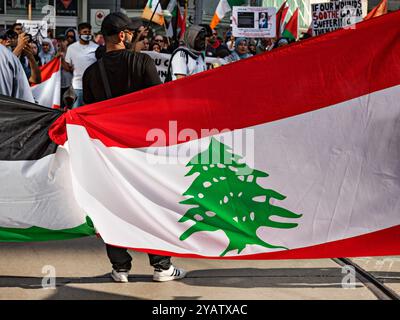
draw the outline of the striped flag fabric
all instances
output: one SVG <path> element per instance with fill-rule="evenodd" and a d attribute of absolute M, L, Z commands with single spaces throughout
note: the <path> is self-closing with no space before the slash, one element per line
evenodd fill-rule
<path fill-rule="evenodd" d="M 287 1 L 284 1 L 281 6 L 277 12 L 276 17 L 276 26 L 277 38 L 279 38 L 281 34 L 284 23 L 287 13 L 289 9 L 289 6 L 287 5 Z"/>
<path fill-rule="evenodd" d="M 387 13 L 387 0 L 381 0 L 379 4 L 370 11 L 364 18 L 364 20 L 367 20 L 376 17 L 380 16 Z"/>
<path fill-rule="evenodd" d="M 239 6 L 243 5 L 247 2 L 243 0 L 220 0 L 218 4 L 210 24 L 211 29 L 215 29 L 215 28 L 224 17 L 227 13 L 231 11 L 233 6 Z"/>
<path fill-rule="evenodd" d="M 67 149 L 54 143 L 48 136 L 48 129 L 57 118 L 61 116 L 63 112 L 0 95 L 0 178 L 2 182 L 0 186 L 0 242 L 25 242 L 70 239 L 94 234 L 94 230 L 89 219 L 76 202 L 73 194 Z"/>
<path fill-rule="evenodd" d="M 70 111 L 57 119 L 49 131 L 50 138 L 58 145 L 68 144 L 74 194 L 78 204 L 90 217 L 105 242 L 112 245 L 158 254 L 186 257 L 198 257 L 228 259 L 292 259 L 395 255 L 400 254 L 399 175 L 400 137 L 398 133 L 400 88 L 399 37 L 400 11 L 359 23 L 355 29 L 340 30 L 277 49 L 274 54 L 266 53 L 174 82 Z M 242 82 L 242 78 L 252 78 L 252 82 Z"/>
<path fill-rule="evenodd" d="M 174 0 L 169 3 L 166 11 L 171 13 L 171 19 L 168 25 L 168 28 L 166 32 L 166 37 L 173 38 L 175 34 L 179 40 L 183 40 L 186 29 L 187 11 L 187 1 L 178 1 Z"/>
<path fill-rule="evenodd" d="M 160 2 L 159 4 L 159 0 L 148 0 L 148 1 L 143 11 L 142 16 L 143 19 L 149 20 L 160 25 L 164 25 L 165 24 L 162 7 Z"/>
<path fill-rule="evenodd" d="M 299 8 L 297 8 L 287 23 L 283 32 L 282 33 L 282 37 L 287 38 L 292 41 L 296 41 L 298 39 L 299 33 Z"/>
<path fill-rule="evenodd" d="M 41 84 L 36 84 L 31 87 L 32 93 L 35 100 L 38 104 L 50 108 L 59 108 L 61 104 L 61 62 L 60 58 L 55 58 L 48 63 L 40 67 L 42 80 Z"/>

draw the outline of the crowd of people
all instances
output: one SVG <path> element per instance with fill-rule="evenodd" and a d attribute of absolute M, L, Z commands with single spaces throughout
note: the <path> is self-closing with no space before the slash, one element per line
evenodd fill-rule
<path fill-rule="evenodd" d="M 57 57 L 61 60 L 61 87 L 63 108 L 75 108 L 121 96 L 157 85 L 162 83 L 153 58 L 145 52 L 152 51 L 170 54 L 169 69 L 166 81 L 171 81 L 186 77 L 206 70 L 206 56 L 224 59 L 226 63 L 232 63 L 273 49 L 291 42 L 287 39 L 257 39 L 235 38 L 229 31 L 222 35 L 207 25 L 192 25 L 187 28 L 183 41 L 173 41 L 161 34 L 153 33 L 141 20 L 128 18 L 125 14 L 119 12 L 106 15 L 101 27 L 101 32 L 93 34 L 91 25 L 87 23 L 78 24 L 77 29 L 68 28 L 62 36 L 54 38 L 51 31 L 40 43 L 35 42 L 30 35 L 25 33 L 21 24 L 16 23 L 0 36 L 0 94 L 34 102 L 30 86 L 41 82 L 41 67 Z M 111 277 L 117 282 L 127 282 L 132 259 L 127 249 L 106 245 L 107 254 L 112 266 Z M 172 265 L 171 257 L 149 254 L 149 262 L 154 268 L 153 281 L 166 281 L 184 278 L 186 274 L 185 270 Z"/>
<path fill-rule="evenodd" d="M 82 81 L 85 70 L 106 52 L 105 43 L 105 38 L 102 32 L 92 34 L 91 24 L 82 23 L 76 28 L 68 28 L 64 34 L 53 37 L 53 30 L 48 30 L 48 37 L 37 43 L 30 35 L 24 32 L 22 23 L 15 23 L 9 30 L 3 31 L 0 35 L 0 44 L 8 49 L 19 61 L 30 86 L 41 82 L 41 76 L 40 67 L 46 64 L 56 57 L 60 58 L 62 63 L 61 86 L 62 107 L 78 107 L 84 105 Z M 284 38 L 276 39 L 267 38 L 259 39 L 235 38 L 230 30 L 222 33 L 211 29 L 208 25 L 190 26 L 186 31 L 184 39 L 177 42 L 161 33 L 154 33 L 140 18 L 131 18 L 133 30 L 128 30 L 127 39 L 125 45 L 126 49 L 136 52 L 152 51 L 174 55 L 175 51 L 181 51 L 180 55 L 175 55 L 175 63 L 171 58 L 171 64 L 180 71 L 179 75 L 173 71 L 172 80 L 205 70 L 204 65 L 205 56 L 223 59 L 227 64 L 256 55 L 290 43 L 289 39 Z M 202 30 L 201 44 L 195 48 L 193 35 L 195 30 L 196 37 L 199 30 Z M 179 64 L 185 64 L 188 68 L 187 72 L 182 72 L 182 68 Z M 200 64 L 200 67 L 192 68 L 188 64 Z M 185 54 L 180 48 L 189 48 Z M 180 57 L 186 61 L 177 61 Z"/>

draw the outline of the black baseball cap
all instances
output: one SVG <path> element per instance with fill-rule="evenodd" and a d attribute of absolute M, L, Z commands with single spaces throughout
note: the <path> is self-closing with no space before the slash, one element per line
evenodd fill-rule
<path fill-rule="evenodd" d="M 133 31 L 135 29 L 135 25 L 132 22 L 130 18 L 121 12 L 115 12 L 117 13 L 112 13 L 106 16 L 103 21 L 102 24 L 101 29 L 101 33 L 106 36 L 109 36 L 117 34 L 120 32 L 124 30 L 129 30 Z"/>

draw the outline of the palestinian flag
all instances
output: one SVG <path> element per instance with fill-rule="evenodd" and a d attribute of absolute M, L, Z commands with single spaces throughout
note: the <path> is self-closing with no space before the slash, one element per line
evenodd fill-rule
<path fill-rule="evenodd" d="M 166 11 L 171 13 L 171 19 L 169 23 L 168 28 L 166 32 L 166 36 L 170 38 L 176 38 L 180 40 L 183 40 L 185 33 L 186 29 L 187 11 L 187 5 L 188 5 L 187 1 L 180 1 L 172 0 L 168 5 Z"/>
<path fill-rule="evenodd" d="M 35 100 L 39 105 L 45 106 L 51 108 L 59 108 L 61 104 L 61 62 L 59 58 L 55 58 L 40 68 L 41 72 L 42 82 L 31 87 L 32 93 Z"/>
<path fill-rule="evenodd" d="M 159 3 L 159 0 L 148 0 L 148 1 L 144 10 L 142 14 L 142 18 L 147 20 L 151 20 L 151 21 L 160 25 L 164 25 L 165 22 L 162 10 L 161 3 Z"/>
<path fill-rule="evenodd" d="M 400 66 L 398 59 L 400 52 L 400 11 L 360 23 L 356 29 L 336 31 L 244 60 L 186 78 L 125 96 L 72 110 L 57 119 L 50 131 L 50 137 L 61 146 L 68 138 L 74 194 L 83 211 L 88 213 L 105 242 L 114 245 L 152 253 L 189 257 L 255 259 L 325 258 L 400 254 L 400 192 L 398 159 L 400 155 Z"/>
<path fill-rule="evenodd" d="M 283 32 L 282 33 L 282 37 L 289 39 L 291 41 L 295 41 L 298 39 L 299 29 L 299 20 L 298 22 L 299 14 L 299 9 L 297 8 L 287 23 Z"/>
<path fill-rule="evenodd" d="M 277 12 L 276 17 L 276 28 L 277 38 L 279 38 L 280 37 L 286 16 L 289 9 L 289 6 L 287 6 L 287 1 L 284 1 L 281 6 Z"/>
<path fill-rule="evenodd" d="M 73 195 L 67 149 L 54 143 L 48 136 L 48 130 L 52 123 L 63 114 L 60 111 L 44 107 L 0 95 L 0 182 L 0 241 L 14 242 L 27 241 L 42 241 L 75 238 L 93 234 L 94 230 L 86 216 L 75 200 Z"/>
<path fill-rule="evenodd" d="M 370 11 L 364 18 L 364 20 L 367 20 L 376 17 L 380 16 L 387 13 L 387 0 L 381 0 L 379 4 Z"/>
<path fill-rule="evenodd" d="M 211 29 L 215 29 L 215 28 L 224 17 L 227 13 L 231 11 L 233 6 L 241 6 L 245 4 L 247 2 L 244 0 L 220 0 L 216 9 L 213 17 L 210 23 L 210 25 Z"/>

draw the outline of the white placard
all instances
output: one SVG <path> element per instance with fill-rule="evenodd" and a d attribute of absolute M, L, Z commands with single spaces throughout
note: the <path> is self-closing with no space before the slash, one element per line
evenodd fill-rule
<path fill-rule="evenodd" d="M 276 36 L 276 8 L 272 7 L 238 7 L 234 6 L 232 12 L 232 32 L 235 37 L 260 38 L 272 38 Z"/>
<path fill-rule="evenodd" d="M 362 21 L 363 13 L 363 0 L 339 0 L 322 3 L 316 3 L 311 5 L 312 9 L 312 22 L 313 36 L 322 34 L 342 28 L 347 28 L 354 27 L 355 24 Z"/>
<path fill-rule="evenodd" d="M 158 53 L 159 52 L 151 51 L 141 51 L 144 53 L 148 55 L 154 60 L 156 67 L 157 70 L 161 80 L 164 82 L 167 75 L 168 71 L 169 62 L 171 57 L 171 54 Z M 206 57 L 205 60 L 207 66 L 207 70 L 214 68 L 214 67 L 226 64 L 225 60 L 224 60 L 220 58 Z"/>
<path fill-rule="evenodd" d="M 46 21 L 40 20 L 17 20 L 16 23 L 21 23 L 24 31 L 25 32 L 31 35 L 32 35 L 33 40 L 42 43 L 43 38 L 47 38 L 47 33 L 48 25 Z"/>

